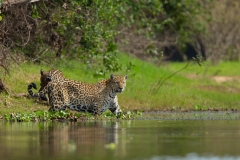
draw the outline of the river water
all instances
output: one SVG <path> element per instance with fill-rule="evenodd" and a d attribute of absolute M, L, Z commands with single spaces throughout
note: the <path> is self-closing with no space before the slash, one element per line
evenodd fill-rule
<path fill-rule="evenodd" d="M 71 122 L 11 122 L 0 122 L 0 159 L 8 160 L 21 159 L 30 159 L 34 160 L 43 159 L 55 159 L 61 160 L 65 159 L 98 160 L 111 160 L 115 159 L 120 160 L 136 160 L 187 159 L 191 160 L 206 159 L 240 159 L 240 120 L 220 119 L 209 120 L 209 119 L 201 120 L 164 120 L 157 119 L 143 120 L 139 119 L 137 120 L 122 120 Z"/>

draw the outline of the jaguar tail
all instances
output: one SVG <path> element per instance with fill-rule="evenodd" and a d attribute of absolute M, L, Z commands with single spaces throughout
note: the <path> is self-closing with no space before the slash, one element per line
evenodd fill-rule
<path fill-rule="evenodd" d="M 36 84 L 32 82 L 32 83 L 29 84 L 27 89 L 28 89 L 29 96 L 30 95 L 33 97 L 38 97 L 34 92 L 33 94 L 32 88 L 36 89 L 37 91 L 37 87 Z"/>
<path fill-rule="evenodd" d="M 37 97 L 44 101 L 47 101 L 47 97 L 44 95 L 40 96 L 40 94 L 38 93 L 33 93 L 32 88 L 36 89 L 37 91 L 37 87 L 36 84 L 32 82 L 32 83 L 29 84 L 27 90 L 28 88 L 28 92 L 31 97 Z"/>

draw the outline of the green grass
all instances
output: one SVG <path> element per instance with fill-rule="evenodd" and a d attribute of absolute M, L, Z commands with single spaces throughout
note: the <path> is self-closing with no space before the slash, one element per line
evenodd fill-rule
<path fill-rule="evenodd" d="M 118 95 L 120 107 L 125 111 L 129 111 L 140 110 L 144 111 L 161 110 L 203 110 L 214 109 L 218 110 L 233 109 L 238 109 L 240 105 L 240 73 L 237 68 L 240 68 L 240 63 L 232 62 L 222 62 L 216 65 L 213 65 L 205 62 L 201 67 L 197 65 L 189 65 L 188 68 L 166 80 L 156 94 L 151 92 L 158 82 L 169 76 L 186 65 L 186 63 L 174 63 L 164 62 L 159 66 L 146 62 L 125 54 L 120 54 L 119 59 L 122 65 L 122 71 L 113 74 L 128 75 L 127 85 L 126 89 L 123 93 Z M 40 69 L 47 71 L 53 68 L 56 68 L 62 71 L 66 77 L 72 79 L 89 83 L 95 83 L 101 79 L 93 76 L 94 71 L 88 67 L 77 61 L 62 61 L 60 62 L 54 62 L 50 65 L 35 65 L 27 63 L 21 64 L 20 68 L 17 66 L 11 70 L 11 75 L 2 78 L 12 93 L 27 93 L 27 85 L 31 82 L 35 82 L 39 87 Z M 23 97 L 16 98 L 2 93 L 0 96 L 0 117 L 7 113 L 18 112 L 30 113 L 37 110 L 47 111 L 49 107 L 46 103 L 40 103 L 36 100 Z M 233 78 L 225 82 L 217 82 L 213 79 L 219 76 L 226 78 Z M 130 62 L 134 65 L 129 73 L 128 67 Z M 106 78 L 110 77 L 110 73 L 105 77 Z"/>

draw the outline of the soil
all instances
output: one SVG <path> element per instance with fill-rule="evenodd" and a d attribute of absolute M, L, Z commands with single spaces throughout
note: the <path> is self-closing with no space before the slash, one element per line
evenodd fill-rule
<path fill-rule="evenodd" d="M 240 82 L 240 77 L 236 77 L 224 76 L 213 76 L 212 78 L 215 82 L 220 83 L 234 81 Z"/>

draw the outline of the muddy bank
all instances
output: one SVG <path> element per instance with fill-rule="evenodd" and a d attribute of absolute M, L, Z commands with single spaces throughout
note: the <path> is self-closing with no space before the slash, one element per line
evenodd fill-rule
<path fill-rule="evenodd" d="M 186 112 L 176 111 L 152 111 L 148 112 L 143 112 L 140 116 L 135 118 L 135 119 L 150 120 L 156 119 L 157 120 L 209 120 L 228 119 L 239 120 L 240 118 L 240 111 L 190 111 Z"/>

